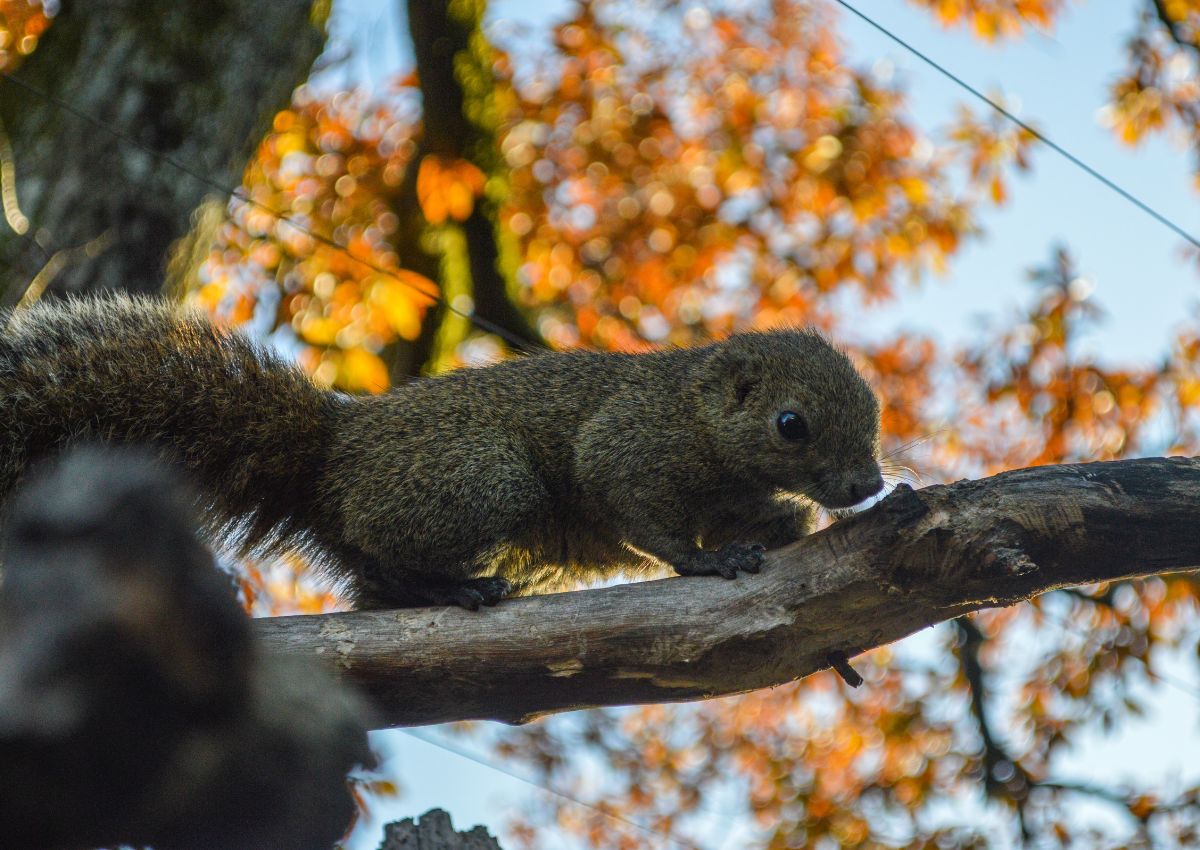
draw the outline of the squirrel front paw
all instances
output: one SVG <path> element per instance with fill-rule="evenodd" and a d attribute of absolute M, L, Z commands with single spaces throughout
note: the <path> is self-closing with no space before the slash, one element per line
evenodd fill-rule
<path fill-rule="evenodd" d="M 730 543 L 715 551 L 702 551 L 697 553 L 684 563 L 673 565 L 679 575 L 718 575 L 728 579 L 735 579 L 739 571 L 749 573 L 758 573 L 765 559 L 765 547 L 759 544 Z"/>

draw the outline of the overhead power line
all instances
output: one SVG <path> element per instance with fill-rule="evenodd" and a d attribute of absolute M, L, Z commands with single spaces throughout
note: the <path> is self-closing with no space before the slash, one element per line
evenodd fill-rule
<path fill-rule="evenodd" d="M 1171 219 L 1134 195 L 1038 130 L 1018 117 L 999 103 L 971 85 L 948 69 L 844 0 L 832 0 L 889 39 L 903 48 L 1006 118 L 1099 182 L 1147 214 L 1195 247 L 1200 249 L 1200 238 L 1190 233 Z"/>

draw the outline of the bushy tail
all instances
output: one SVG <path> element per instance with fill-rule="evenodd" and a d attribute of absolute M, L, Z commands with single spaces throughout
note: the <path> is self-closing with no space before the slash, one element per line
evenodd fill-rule
<path fill-rule="evenodd" d="M 0 315 L 0 375 L 0 502 L 7 498 L 31 462 L 79 441 L 94 440 L 153 445 L 184 465 L 208 499 L 213 530 L 247 549 L 284 542 L 302 544 L 319 508 L 314 491 L 329 443 L 334 398 L 318 390 L 300 371 L 240 335 L 216 329 L 204 316 L 154 299 L 114 294 L 43 303 L 11 315 Z"/>

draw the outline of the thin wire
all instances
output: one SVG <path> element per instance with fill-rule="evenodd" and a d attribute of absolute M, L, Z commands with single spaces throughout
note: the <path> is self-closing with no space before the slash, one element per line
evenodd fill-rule
<path fill-rule="evenodd" d="M 521 338 L 486 318 L 457 309 L 441 295 L 429 292 L 374 263 L 356 256 L 343 244 L 319 233 L 267 205 L 244 194 L 237 188 L 232 188 L 217 181 L 169 155 L 148 146 L 51 93 L 8 72 L 0 71 L 0 75 L 6 80 L 77 118 L 173 167 L 202 184 L 219 192 L 261 209 L 316 241 L 343 253 L 352 260 L 440 304 L 448 311 L 465 319 L 485 331 L 496 335 L 518 349 L 527 352 L 538 351 L 545 348 Z"/>
<path fill-rule="evenodd" d="M 688 850 L 701 850 L 699 846 L 678 837 L 669 832 L 659 832 L 641 823 L 580 800 L 554 788 L 544 785 L 478 756 L 470 751 L 444 743 L 430 736 L 421 734 L 411 729 L 400 729 L 403 733 L 413 738 L 498 772 L 536 788 L 544 792 L 592 811 L 657 838 L 664 839 Z"/>
<path fill-rule="evenodd" d="M 844 0 L 832 0 L 925 63 L 1043 143 L 1057 153 L 1156 220 L 1195 247 L 1200 249 L 1200 237 L 1194 236 L 1172 220 L 1113 181 L 1072 153 L 1027 123 L 940 64 Z"/>

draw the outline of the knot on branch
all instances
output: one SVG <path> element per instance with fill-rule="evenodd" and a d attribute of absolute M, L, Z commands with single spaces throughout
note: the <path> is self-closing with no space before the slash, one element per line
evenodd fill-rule
<path fill-rule="evenodd" d="M 1012 577 L 1024 576 L 1037 570 L 1038 566 L 1025 552 L 1020 549 L 1009 546 L 996 546 L 985 556 L 984 563 L 985 567 L 997 567 L 1006 575 Z"/>
<path fill-rule="evenodd" d="M 897 488 L 895 502 L 889 505 L 885 515 L 897 530 L 894 550 L 888 553 L 893 566 L 887 577 L 894 587 L 904 592 L 924 591 L 961 596 L 963 587 L 978 584 L 984 593 L 980 598 L 995 599 L 1011 593 L 1006 581 L 1027 576 L 1038 570 L 1038 565 L 1028 552 L 1025 542 L 1029 532 L 1020 522 L 1010 518 L 997 521 L 989 514 L 979 510 L 964 510 L 961 505 L 971 501 L 970 481 L 954 485 L 928 488 L 919 492 L 903 487 Z"/>
<path fill-rule="evenodd" d="M 877 513 L 901 530 L 911 527 L 929 514 L 930 508 L 923 496 L 906 483 L 900 483 L 871 511 Z"/>

